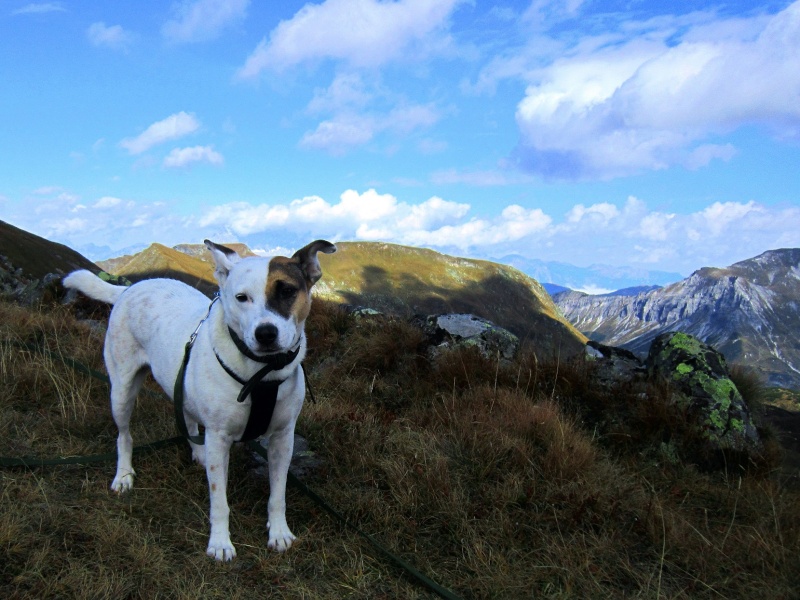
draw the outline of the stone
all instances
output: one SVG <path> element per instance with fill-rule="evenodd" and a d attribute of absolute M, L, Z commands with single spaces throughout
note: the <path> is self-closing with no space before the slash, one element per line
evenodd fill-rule
<path fill-rule="evenodd" d="M 711 450 L 732 451 L 748 453 L 761 447 L 760 437 L 751 415 L 749 408 L 730 377 L 724 356 L 718 351 L 689 334 L 678 332 L 670 332 L 657 336 L 651 346 L 647 360 L 648 372 L 651 378 L 668 382 L 676 394 L 676 401 L 685 403 L 689 412 L 697 418 L 705 438 Z"/>
<path fill-rule="evenodd" d="M 590 340 L 586 346 L 586 358 L 594 363 L 595 368 L 594 372 L 597 382 L 606 387 L 610 388 L 617 384 L 630 383 L 635 381 L 642 382 L 645 378 L 647 371 L 641 360 L 632 352 L 626 349 L 606 345 Z"/>
<path fill-rule="evenodd" d="M 428 338 L 435 354 L 443 350 L 450 349 L 461 346 L 466 347 L 475 347 L 483 355 L 488 358 L 494 358 L 498 357 L 505 360 L 511 360 L 515 357 L 520 345 L 519 340 L 516 336 L 505 329 L 472 314 L 444 314 L 416 318 L 411 322 L 422 328 Z"/>
<path fill-rule="evenodd" d="M 295 432 L 294 439 L 293 454 L 290 466 L 291 473 L 300 479 L 305 478 L 319 468 L 323 463 L 316 453 L 311 450 L 306 439 Z M 256 464 L 253 470 L 254 474 L 269 480 L 268 462 L 259 453 L 251 452 L 252 456 Z M 268 449 L 269 445 L 269 439 L 265 436 L 256 440 L 264 449 Z"/>

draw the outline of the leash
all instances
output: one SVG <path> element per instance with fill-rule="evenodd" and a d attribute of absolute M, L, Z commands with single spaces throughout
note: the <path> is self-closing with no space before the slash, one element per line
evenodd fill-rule
<path fill-rule="evenodd" d="M 429 589 L 446 600 L 462 600 L 459 596 L 436 582 L 417 569 L 411 564 L 388 550 L 373 537 L 360 529 L 313 491 L 294 475 L 290 470 L 287 474 L 287 482 L 304 494 L 335 519 L 364 539 L 381 555 L 391 563 L 403 570 L 417 583 Z M 256 441 L 248 441 L 246 444 L 247 448 L 256 453 L 268 461 L 268 451 Z"/>
<path fill-rule="evenodd" d="M 446 600 L 462 600 L 456 594 L 440 585 L 400 557 L 395 555 L 371 536 L 357 527 L 289 471 L 287 475 L 287 482 L 300 491 L 335 519 L 367 541 L 373 549 L 390 562 L 400 568 L 415 581 Z M 30 469 L 38 467 L 72 465 L 85 465 L 102 462 L 113 462 L 117 457 L 116 453 L 48 459 L 43 459 L 34 457 L 18 458 L 0 457 L 0 467 L 7 468 L 22 467 Z M 37 351 L 60 361 L 74 370 L 87 374 L 107 384 L 111 383 L 107 376 L 69 357 L 54 353 L 43 347 L 22 342 L 8 341 L 13 345 L 31 351 Z M 133 449 L 134 454 L 144 454 L 182 443 L 187 436 L 181 435 L 139 446 Z M 266 449 L 253 439 L 244 445 L 268 461 L 268 455 Z M 203 321 L 208 318 L 208 313 L 193 334 L 195 338 Z M 186 427 L 184 419 L 180 419 L 179 423 Z M 195 340 L 190 338 L 192 345 Z"/>
<path fill-rule="evenodd" d="M 183 383 L 192 348 L 202 325 L 209 317 L 213 306 L 219 299 L 219 293 L 216 293 L 209 306 L 206 315 L 199 323 L 191 335 L 185 347 L 184 357 L 178 372 L 173 392 L 174 411 L 177 429 L 182 437 L 196 444 L 200 445 L 204 444 L 204 436 L 200 435 L 194 436 L 189 433 L 185 421 L 183 408 L 184 400 L 184 388 Z"/>
<path fill-rule="evenodd" d="M 44 459 L 36 457 L 24 457 L 16 458 L 0 457 L 0 467 L 6 468 L 17 467 L 23 467 L 27 468 L 68 465 L 88 465 L 97 463 L 112 462 L 118 457 L 116 453 L 101 454 Z M 137 455 L 148 454 L 169 447 L 178 445 L 185 440 L 181 435 L 170 438 L 153 442 L 132 448 L 133 453 Z"/>

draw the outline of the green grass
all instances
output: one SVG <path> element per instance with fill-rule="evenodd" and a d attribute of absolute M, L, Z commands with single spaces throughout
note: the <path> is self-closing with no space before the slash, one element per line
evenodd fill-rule
<path fill-rule="evenodd" d="M 466 598 L 796 598 L 800 583 L 800 494 L 777 475 L 778 450 L 773 446 L 752 468 L 702 471 L 679 439 L 689 424 L 680 422 L 659 390 L 649 389 L 602 389 L 593 384 L 591 363 L 556 361 L 527 349 L 514 364 L 498 364 L 470 351 L 455 351 L 430 362 L 419 333 L 403 321 L 352 317 L 330 303 L 316 302 L 308 324 L 310 354 L 307 362 L 318 402 L 305 407 L 298 426 L 322 462 L 304 481 L 360 527 L 434 579 Z M 426 598 L 432 596 L 373 553 L 369 546 L 292 487 L 287 493 L 287 518 L 299 541 L 284 555 L 267 552 L 265 523 L 268 482 L 254 475 L 250 455 L 238 445 L 232 454 L 230 479 L 231 533 L 239 555 L 231 564 L 218 564 L 206 557 L 208 494 L 203 469 L 191 463 L 188 448 L 172 448 L 134 460 L 139 475 L 133 492 L 120 498 L 108 489 L 115 465 L 0 470 L 0 598 L 266 598 Z M 0 456 L 93 454 L 113 451 L 116 434 L 104 385 L 73 373 L 63 365 L 0 342 Z M 62 307 L 35 312 L 0 302 L 0 340 L 38 341 L 101 370 L 102 330 L 77 321 Z M 169 403 L 142 393 L 133 420 L 135 444 L 175 435 Z"/>

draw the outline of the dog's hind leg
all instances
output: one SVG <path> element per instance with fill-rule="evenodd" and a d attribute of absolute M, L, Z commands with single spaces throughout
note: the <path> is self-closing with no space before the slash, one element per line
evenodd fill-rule
<path fill-rule="evenodd" d="M 111 405 L 113 417 L 118 429 L 117 448 L 118 457 L 116 474 L 111 486 L 114 491 L 121 493 L 132 489 L 135 472 L 132 465 L 132 453 L 133 443 L 130 431 L 130 422 L 137 395 L 147 374 L 144 364 L 137 364 L 131 361 L 131 356 L 127 357 L 127 364 L 109 359 L 107 352 L 106 363 L 111 383 Z"/>

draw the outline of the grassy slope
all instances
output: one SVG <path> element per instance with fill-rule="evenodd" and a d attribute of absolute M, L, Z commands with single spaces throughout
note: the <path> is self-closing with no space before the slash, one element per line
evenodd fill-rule
<path fill-rule="evenodd" d="M 195 287 L 207 294 L 213 293 L 217 288 L 216 282 L 213 275 L 214 269 L 213 263 L 191 256 L 158 243 L 154 243 L 141 252 L 131 256 L 124 262 L 117 264 L 109 262 L 107 266 L 114 275 L 122 275 L 135 282 L 145 278 L 166 277 L 177 279 Z"/>
<path fill-rule="evenodd" d="M 55 243 L 15 227 L 0 220 L 0 254 L 8 258 L 15 268 L 22 268 L 27 276 L 35 278 L 40 278 L 49 273 L 58 272 L 65 274 L 77 269 L 88 269 L 96 273 L 100 269 L 93 263 L 75 251 L 63 245 Z"/>
<path fill-rule="evenodd" d="M 355 319 L 329 303 L 316 302 L 309 323 L 309 369 L 319 402 L 305 406 L 299 426 L 323 465 L 305 481 L 368 532 L 464 598 L 795 598 L 800 584 L 800 494 L 770 474 L 770 457 L 763 457 L 761 470 L 702 473 L 661 445 L 669 407 L 654 389 L 643 402 L 637 390 L 602 390 L 591 382 L 591 363 L 547 363 L 526 352 L 513 364 L 502 367 L 468 351 L 447 355 L 434 365 L 420 354 L 420 334 L 401 321 Z M 250 458 L 237 446 L 232 455 L 229 494 L 232 536 L 240 555 L 232 564 L 218 565 L 206 558 L 208 497 L 203 469 L 190 463 L 188 448 L 173 448 L 135 460 L 138 476 L 133 493 L 119 499 L 108 490 L 114 465 L 0 471 L 0 598 L 116 597 L 237 598 L 429 598 L 297 491 L 288 492 L 288 518 L 299 542 L 286 556 L 267 552 L 264 526 L 268 484 L 249 471 Z M 88 454 L 113 451 L 115 434 L 104 386 L 49 360 L 12 348 L 6 340 L 41 340 L 51 348 L 101 369 L 102 331 L 75 321 L 64 308 L 38 313 L 0 302 L 0 448 L 0 456 Z M 173 435 L 170 403 L 141 394 L 133 421 L 135 444 Z M 612 412 L 598 421 L 597 408 Z"/>
<path fill-rule="evenodd" d="M 451 257 L 430 250 L 373 242 L 344 242 L 337 244 L 338 252 L 332 255 L 320 255 L 324 276 L 316 291 L 321 297 L 351 304 L 373 307 L 391 314 L 410 316 L 414 314 L 473 313 L 506 328 L 527 341 L 556 349 L 560 346 L 570 354 L 581 348 L 587 339 L 561 317 L 551 299 L 539 283 L 513 268 L 486 261 Z"/>

